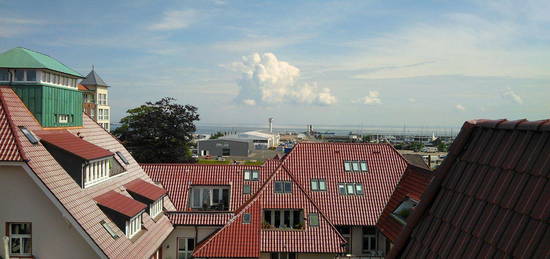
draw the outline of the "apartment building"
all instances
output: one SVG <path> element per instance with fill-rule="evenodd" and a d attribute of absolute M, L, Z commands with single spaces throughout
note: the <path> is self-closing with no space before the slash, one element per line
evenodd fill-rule
<path fill-rule="evenodd" d="M 109 96 L 108 89 L 109 87 L 103 80 L 96 72 L 92 67 L 92 71 L 79 83 L 78 88 L 83 94 L 83 108 L 85 113 L 87 114 L 106 130 L 109 131 L 111 126 L 110 119 L 110 113 Z"/>

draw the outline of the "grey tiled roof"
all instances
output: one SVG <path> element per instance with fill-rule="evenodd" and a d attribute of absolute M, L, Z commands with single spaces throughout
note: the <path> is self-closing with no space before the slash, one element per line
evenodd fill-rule
<path fill-rule="evenodd" d="M 98 74 L 92 68 L 92 71 L 88 74 L 84 80 L 79 83 L 85 86 L 108 86 Z"/>

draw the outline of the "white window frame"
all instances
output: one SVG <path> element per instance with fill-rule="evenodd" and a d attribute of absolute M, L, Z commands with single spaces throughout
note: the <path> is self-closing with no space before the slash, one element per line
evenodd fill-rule
<path fill-rule="evenodd" d="M 362 242 L 362 249 L 363 253 L 371 253 L 369 254 L 377 253 L 378 249 L 377 248 L 378 245 L 377 230 L 374 226 L 368 226 L 368 227 L 372 227 L 374 230 L 374 234 L 367 234 L 365 230 L 366 227 L 363 227 L 362 230 L 363 239 Z M 371 240 L 373 240 L 374 238 L 375 244 L 375 248 L 371 247 Z M 368 247 L 364 247 L 365 239 L 368 239 Z"/>
<path fill-rule="evenodd" d="M 262 215 L 262 216 L 265 220 L 265 213 L 266 211 L 270 211 L 271 215 L 271 222 L 267 222 L 272 228 L 277 229 L 294 229 L 295 224 L 302 223 L 304 226 L 304 222 L 303 218 L 304 214 L 304 210 L 298 209 L 264 209 Z M 284 213 L 285 211 L 289 211 L 289 222 L 290 226 L 284 227 L 283 228 L 284 222 Z M 278 211 L 279 213 L 279 221 L 280 227 L 276 227 L 275 224 L 275 212 Z M 300 218 L 296 219 L 295 219 L 294 215 L 294 211 L 299 211 Z"/>
<path fill-rule="evenodd" d="M 139 213 L 139 214 L 131 218 L 130 220 L 126 221 L 126 227 L 125 232 L 127 237 L 130 238 L 131 238 L 137 234 L 142 228 L 142 213 Z"/>
<path fill-rule="evenodd" d="M 110 161 L 112 157 L 108 157 L 108 158 L 90 161 L 84 166 L 83 171 L 83 175 L 84 189 L 94 185 L 107 180 L 110 176 Z"/>
<path fill-rule="evenodd" d="M 193 250 L 188 247 L 189 241 L 191 239 L 194 244 L 194 246 L 196 246 L 194 238 L 180 237 L 178 237 L 177 240 L 177 258 L 179 259 L 182 254 L 184 259 L 189 259 L 193 258 L 192 255 Z M 186 240 L 184 241 L 185 247 L 182 249 L 180 249 L 180 240 Z"/>
<path fill-rule="evenodd" d="M 58 123 L 64 123 L 62 124 L 69 123 L 69 121 L 70 115 L 66 114 L 59 114 L 57 115 L 58 119 Z"/>
<path fill-rule="evenodd" d="M 190 195 L 189 193 L 190 199 L 190 208 L 195 209 L 202 209 L 205 201 L 204 200 L 204 196 L 203 194 L 206 189 L 209 193 L 208 198 L 209 200 L 207 201 L 209 206 L 213 206 L 217 204 L 220 204 L 220 202 L 216 203 L 214 203 L 213 198 L 214 189 L 218 189 L 218 201 L 222 201 L 223 197 L 223 191 L 224 189 L 228 190 L 228 199 L 227 204 L 230 204 L 231 195 L 229 186 L 192 186 L 190 189 Z M 195 204 L 195 197 L 197 194 L 196 190 L 198 190 L 199 200 L 199 205 Z"/>
<path fill-rule="evenodd" d="M 149 205 L 150 215 L 153 218 L 159 215 L 163 210 L 163 198 L 161 198 L 157 200 L 156 201 Z"/>
<path fill-rule="evenodd" d="M 10 256 L 18 257 L 21 256 L 32 256 L 32 223 L 30 222 L 8 222 L 7 227 L 8 227 L 8 231 L 7 231 L 9 238 L 9 252 Z M 12 229 L 12 225 L 20 225 L 23 224 L 29 224 L 30 230 L 30 234 L 15 234 L 11 233 Z M 20 248 L 20 252 L 18 253 L 13 253 L 11 249 L 12 245 L 11 246 L 12 239 L 19 239 Z M 31 242 L 30 250 L 25 253 L 22 250 L 24 246 L 23 245 L 23 240 L 26 239 Z"/>

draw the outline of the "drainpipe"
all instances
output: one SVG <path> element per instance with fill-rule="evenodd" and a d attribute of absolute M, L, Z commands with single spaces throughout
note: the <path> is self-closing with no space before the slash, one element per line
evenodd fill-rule
<path fill-rule="evenodd" d="M 195 227 L 195 236 L 194 243 L 194 247 L 195 249 L 198 242 L 198 228 L 195 224 L 194 229 Z"/>
<path fill-rule="evenodd" d="M 4 255 L 4 258 L 6 259 L 10 259 L 9 254 L 9 237 L 5 236 L 3 236 Z"/>

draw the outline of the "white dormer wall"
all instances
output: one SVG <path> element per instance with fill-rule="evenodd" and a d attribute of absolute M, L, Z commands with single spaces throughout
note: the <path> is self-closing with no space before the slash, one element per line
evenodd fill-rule
<path fill-rule="evenodd" d="M 40 81 L 41 83 L 53 85 L 58 86 L 68 87 L 73 89 L 77 89 L 77 79 L 75 78 L 69 77 L 65 75 L 60 73 L 56 73 L 51 71 L 39 70 L 37 75 L 39 75 Z"/>

